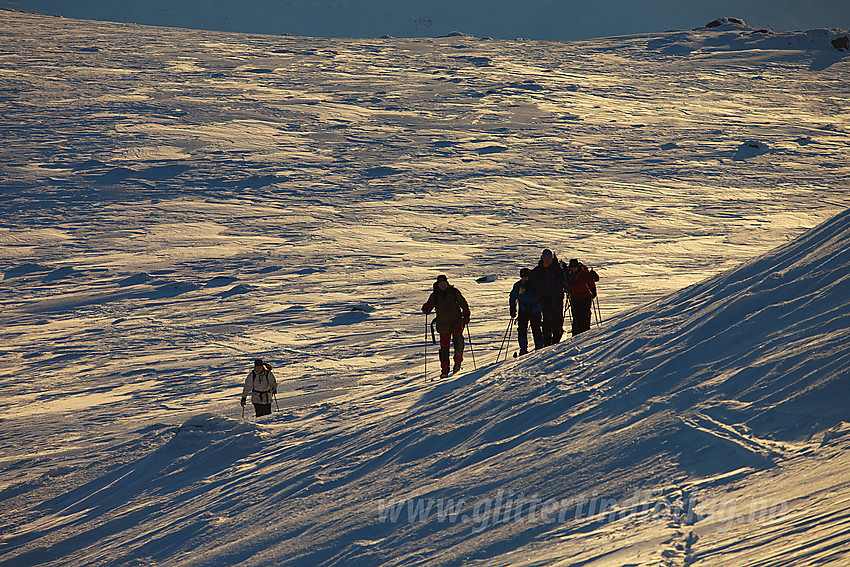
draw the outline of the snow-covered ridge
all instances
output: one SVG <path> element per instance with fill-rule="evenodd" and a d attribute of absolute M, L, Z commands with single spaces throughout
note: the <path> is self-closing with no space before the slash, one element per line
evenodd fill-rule
<path fill-rule="evenodd" d="M 723 18 L 714 21 L 703 27 L 692 30 L 671 33 L 648 43 L 648 47 L 666 54 L 682 55 L 703 51 L 785 50 L 848 51 L 846 42 L 850 41 L 850 35 L 847 30 L 826 28 L 798 31 L 775 32 L 767 28 L 755 28 L 738 19 Z"/>
<path fill-rule="evenodd" d="M 833 402 L 844 395 L 848 363 L 846 318 L 850 309 L 850 276 L 847 269 L 850 264 L 850 212 L 845 212 L 797 240 L 734 269 L 621 316 L 591 340 L 579 343 L 577 355 L 569 348 L 560 354 L 565 369 L 571 360 L 584 368 L 577 373 L 610 403 L 620 400 L 645 400 L 649 403 L 672 404 L 677 410 L 700 411 L 702 407 L 743 424 L 765 437 L 795 439 L 835 425 L 847 416 L 844 408 Z"/>

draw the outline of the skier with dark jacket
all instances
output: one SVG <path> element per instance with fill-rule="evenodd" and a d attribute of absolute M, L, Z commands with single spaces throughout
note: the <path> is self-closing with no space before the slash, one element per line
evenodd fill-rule
<path fill-rule="evenodd" d="M 449 376 L 449 345 L 454 344 L 454 364 L 452 372 L 456 373 L 461 369 L 463 358 L 464 343 L 463 332 L 464 326 L 469 323 L 471 314 L 468 303 L 459 290 L 449 284 L 446 275 L 439 275 L 433 286 L 433 290 L 428 299 L 422 306 L 423 313 L 427 314 L 436 309 L 435 325 L 440 337 L 440 344 L 439 357 L 441 365 L 441 379 Z"/>
<path fill-rule="evenodd" d="M 248 393 L 252 396 L 251 400 L 257 417 L 271 414 L 271 407 L 272 395 L 276 394 L 277 382 L 271 370 L 271 366 L 267 364 L 261 359 L 257 359 L 254 363 L 254 368 L 248 375 L 245 382 L 241 399 L 241 405 L 245 407 Z"/>
<path fill-rule="evenodd" d="M 542 314 L 542 336 L 544 347 L 560 342 L 563 332 L 563 316 L 566 282 L 565 275 L 560 263 L 551 250 L 545 249 L 538 264 L 531 272 L 530 281 L 538 296 Z"/>
<path fill-rule="evenodd" d="M 543 344 L 541 321 L 541 310 L 538 298 L 530 282 L 530 270 L 524 267 L 520 271 L 520 280 L 515 283 L 509 297 L 510 318 L 517 318 L 517 337 L 520 348 L 519 355 L 528 353 L 528 338 L 527 334 L 529 323 L 531 326 L 535 350 L 542 348 Z"/>
<path fill-rule="evenodd" d="M 592 300 L 597 296 L 596 284 L 599 280 L 598 274 L 574 258 L 569 261 L 567 277 L 567 282 L 570 299 L 572 318 L 572 335 L 574 336 L 590 329 L 591 325 Z"/>

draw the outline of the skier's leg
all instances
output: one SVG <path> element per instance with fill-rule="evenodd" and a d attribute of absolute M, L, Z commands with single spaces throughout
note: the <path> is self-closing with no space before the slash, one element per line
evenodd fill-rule
<path fill-rule="evenodd" d="M 592 323 L 592 316 L 591 312 L 592 306 L 592 298 L 589 298 L 584 301 L 583 308 L 582 332 L 585 331 L 590 330 Z"/>
<path fill-rule="evenodd" d="M 452 341 L 454 346 L 454 364 L 453 371 L 454 373 L 458 372 L 461 368 L 463 359 L 464 343 L 464 338 L 462 332 L 457 334 L 452 337 Z"/>
<path fill-rule="evenodd" d="M 554 320 L 556 316 L 552 311 L 553 307 L 551 298 L 548 298 L 540 303 L 542 312 L 541 316 L 542 320 L 542 338 L 544 346 L 549 346 L 553 344 Z"/>
<path fill-rule="evenodd" d="M 543 339 L 541 323 L 541 313 L 530 313 L 530 322 L 532 334 L 534 340 L 535 350 L 539 349 L 543 347 Z"/>
<path fill-rule="evenodd" d="M 449 373 L 449 346 L 451 343 L 451 333 L 440 333 L 440 341 L 439 358 L 441 366 L 441 377 L 446 377 Z"/>
<path fill-rule="evenodd" d="M 552 337 L 553 343 L 559 343 L 564 333 L 563 325 L 564 321 L 563 308 L 563 297 L 553 299 L 552 313 L 554 318 L 552 332 Z"/>
<path fill-rule="evenodd" d="M 590 311 L 591 305 L 590 301 L 585 299 L 572 299 L 572 313 L 573 317 L 572 334 L 574 336 L 590 329 L 590 325 L 591 315 Z"/>
<path fill-rule="evenodd" d="M 528 351 L 528 327 L 530 314 L 528 313 L 519 312 L 517 319 L 517 338 L 520 348 L 519 355 L 526 354 Z"/>
<path fill-rule="evenodd" d="M 258 417 L 271 414 L 271 404 L 264 404 L 254 403 L 256 417 Z"/>

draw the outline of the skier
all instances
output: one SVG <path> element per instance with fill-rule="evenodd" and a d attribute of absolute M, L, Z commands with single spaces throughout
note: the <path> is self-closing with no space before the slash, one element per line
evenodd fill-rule
<path fill-rule="evenodd" d="M 569 262 L 567 277 L 567 281 L 571 305 L 572 321 L 572 335 L 574 336 L 590 329 L 591 325 L 591 316 L 592 302 L 597 294 L 595 283 L 600 280 L 598 274 L 593 270 L 589 269 L 577 259 L 573 258 Z"/>
<path fill-rule="evenodd" d="M 277 382 L 271 370 L 271 366 L 267 364 L 261 359 L 254 360 L 254 368 L 248 375 L 245 382 L 241 399 L 241 406 L 245 406 L 248 393 L 252 395 L 251 401 L 254 406 L 256 417 L 258 417 L 271 414 L 271 396 L 276 394 Z"/>
<path fill-rule="evenodd" d="M 461 369 L 463 358 L 464 343 L 463 332 L 464 326 L 469 323 L 471 314 L 468 303 L 459 290 L 449 284 L 446 275 L 439 275 L 433 286 L 433 291 L 422 307 L 423 313 L 427 314 L 436 309 L 435 325 L 440 337 L 439 357 L 441 365 L 441 379 L 449 376 L 449 348 L 450 342 L 454 347 L 454 364 L 452 372 L 456 373 Z"/>
<path fill-rule="evenodd" d="M 509 297 L 510 313 L 511 318 L 517 317 L 517 337 L 520 347 L 519 356 L 528 353 L 528 341 L 527 330 L 530 322 L 533 337 L 535 350 L 542 348 L 543 344 L 543 338 L 541 324 L 541 310 L 537 296 L 529 281 L 531 271 L 527 268 L 521 268 L 520 273 L 520 280 L 515 283 Z"/>
<path fill-rule="evenodd" d="M 560 342 L 563 332 L 563 307 L 566 285 L 565 275 L 560 263 L 550 249 L 544 249 L 538 264 L 530 273 L 530 281 L 539 299 L 542 316 L 542 325 L 543 345 L 548 346 Z"/>

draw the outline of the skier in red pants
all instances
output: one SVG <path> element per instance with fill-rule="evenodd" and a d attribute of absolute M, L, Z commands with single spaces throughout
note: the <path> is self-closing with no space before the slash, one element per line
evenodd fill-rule
<path fill-rule="evenodd" d="M 449 345 L 454 344 L 454 364 L 452 372 L 456 373 L 461 369 L 463 358 L 464 343 L 463 332 L 464 326 L 469 323 L 471 313 L 467 302 L 459 290 L 449 284 L 446 275 L 439 275 L 433 286 L 433 290 L 428 299 L 422 307 L 423 313 L 427 314 L 436 308 L 436 315 L 435 324 L 440 336 L 440 344 L 439 357 L 441 365 L 441 379 L 449 376 Z"/>

